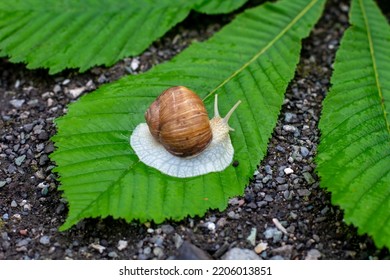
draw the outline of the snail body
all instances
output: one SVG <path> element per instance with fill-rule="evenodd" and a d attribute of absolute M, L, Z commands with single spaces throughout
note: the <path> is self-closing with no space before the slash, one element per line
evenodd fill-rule
<path fill-rule="evenodd" d="M 228 126 L 228 120 L 241 101 L 237 102 L 224 118 L 219 116 L 217 94 L 215 97 L 214 116 L 210 121 L 202 101 L 195 93 L 184 87 L 180 86 L 167 89 L 155 100 L 147 110 L 145 114 L 146 123 L 139 124 L 134 130 L 130 138 L 130 145 L 141 161 L 147 165 L 155 168 L 165 174 L 179 178 L 191 177 L 224 170 L 232 162 L 234 151 L 228 131 L 234 130 Z"/>

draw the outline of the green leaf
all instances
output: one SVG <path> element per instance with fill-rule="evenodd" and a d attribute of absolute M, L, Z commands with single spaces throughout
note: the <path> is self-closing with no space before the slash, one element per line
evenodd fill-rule
<path fill-rule="evenodd" d="M 124 57 L 137 55 L 143 51 L 154 41 L 179 22 L 186 18 L 192 8 L 205 13 L 228 13 L 244 4 L 248 0 L 217 0 L 213 1 L 199 0 L 149 0 L 145 1 L 131 0 L 120 1 L 112 0 L 88 0 L 84 1 L 72 0 L 59 1 L 55 0 L 1 0 L 0 5 L 0 56 L 10 56 L 11 62 L 27 62 L 30 69 L 41 67 L 49 68 L 51 75 L 67 68 L 80 68 L 80 71 L 84 71 L 93 66 L 98 65 L 110 66 Z"/>
<path fill-rule="evenodd" d="M 336 58 L 332 80 L 333 86 L 324 101 L 322 116 L 319 124 L 322 134 L 317 160 L 318 165 L 317 170 L 321 178 L 321 185 L 332 191 L 332 202 L 339 205 L 345 210 L 345 220 L 359 227 L 359 233 L 367 233 L 372 235 L 377 245 L 390 247 L 390 130 L 389 126 L 390 90 L 390 28 L 385 18 L 372 0 L 353 0 L 350 15 L 350 22 L 352 26 L 346 31 Z"/>
<path fill-rule="evenodd" d="M 56 120 L 59 132 L 53 139 L 58 148 L 51 157 L 59 165 L 56 169 L 60 176 L 61 186 L 70 208 L 68 219 L 61 229 L 66 230 L 83 218 L 111 216 L 129 221 L 137 219 L 141 222 L 152 220 L 159 223 L 167 219 L 179 220 L 187 216 L 203 215 L 209 208 L 222 210 L 226 208 L 229 198 L 241 194 L 267 149 L 267 144 L 276 122 L 284 97 L 285 90 L 294 73 L 300 55 L 301 39 L 307 36 L 321 14 L 325 0 L 305 0 L 293 1 L 285 0 L 247 10 L 206 42 L 194 44 L 168 63 L 162 64 L 144 74 L 126 77 L 85 96 L 70 106 L 67 115 Z M 222 116 L 239 100 L 243 101 L 228 123 L 236 130 L 230 134 L 235 151 L 234 160 L 240 164 L 236 167 L 231 166 L 223 171 L 190 178 L 181 179 L 167 176 L 141 163 L 129 145 L 129 138 L 136 125 L 145 121 L 143 116 L 146 109 L 161 91 L 173 85 L 183 85 L 195 91 L 202 97 L 209 112 L 211 113 L 215 94 L 219 95 L 219 110 Z"/>

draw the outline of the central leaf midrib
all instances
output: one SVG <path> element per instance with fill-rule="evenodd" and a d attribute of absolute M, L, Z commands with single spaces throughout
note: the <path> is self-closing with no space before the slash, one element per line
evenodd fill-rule
<path fill-rule="evenodd" d="M 279 33 L 264 47 L 257 52 L 252 58 L 241 67 L 219 84 L 219 85 L 203 98 L 203 101 L 214 95 L 217 90 L 218 90 L 230 81 L 247 68 L 263 54 L 270 48 L 281 38 L 308 12 L 318 1 L 319 0 L 312 0 L 306 7 Z"/>
<path fill-rule="evenodd" d="M 374 52 L 374 48 L 373 41 L 369 24 L 365 8 L 363 2 L 363 0 L 359 0 L 359 3 L 361 10 L 364 22 L 365 27 L 367 32 L 367 38 L 369 45 L 370 52 L 370 56 L 372 61 L 372 65 L 374 73 L 375 78 L 375 82 L 377 87 L 379 98 L 379 100 L 383 114 L 388 133 L 390 134 L 390 125 L 387 119 L 386 114 L 386 109 L 384 103 L 384 99 L 382 91 L 382 88 L 379 80 L 379 76 L 378 69 Z"/>

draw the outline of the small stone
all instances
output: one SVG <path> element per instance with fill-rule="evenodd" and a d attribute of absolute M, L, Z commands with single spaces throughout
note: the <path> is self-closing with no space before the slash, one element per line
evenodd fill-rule
<path fill-rule="evenodd" d="M 291 245 L 283 245 L 283 246 L 273 249 L 272 252 L 275 255 L 280 255 L 284 257 L 286 259 L 290 259 L 292 254 L 293 246 Z"/>
<path fill-rule="evenodd" d="M 272 196 L 267 194 L 266 196 L 265 194 L 264 200 L 268 202 L 272 202 L 274 200 Z"/>
<path fill-rule="evenodd" d="M 71 97 L 71 98 L 75 99 L 81 95 L 85 90 L 85 87 L 81 87 L 79 88 L 71 89 L 70 88 L 69 93 Z"/>
<path fill-rule="evenodd" d="M 14 208 L 18 206 L 18 205 L 14 199 L 11 203 L 11 207 L 15 207 Z"/>
<path fill-rule="evenodd" d="M 285 234 L 288 234 L 286 229 L 284 227 L 279 221 L 278 219 L 274 218 L 272 220 L 275 225 L 277 228 L 278 229 Z"/>
<path fill-rule="evenodd" d="M 41 237 L 39 241 L 41 244 L 46 245 L 50 244 L 50 237 L 46 235 L 45 235 Z"/>
<path fill-rule="evenodd" d="M 290 217 L 295 220 L 297 219 L 298 215 L 296 213 L 292 212 L 290 212 Z"/>
<path fill-rule="evenodd" d="M 41 165 L 41 166 L 46 164 L 49 160 L 48 156 L 45 154 L 41 155 L 41 156 L 39 160 L 39 165 Z"/>
<path fill-rule="evenodd" d="M 210 231 L 215 231 L 216 226 L 215 223 L 211 222 L 207 222 L 206 225 L 207 229 Z"/>
<path fill-rule="evenodd" d="M 20 247 L 25 246 L 29 244 L 31 240 L 31 238 L 26 238 L 21 240 L 20 240 L 16 243 L 16 247 Z"/>
<path fill-rule="evenodd" d="M 153 250 L 153 254 L 158 258 L 162 258 L 164 255 L 163 249 L 159 247 L 155 247 Z"/>
<path fill-rule="evenodd" d="M 38 136 L 38 139 L 41 140 L 48 140 L 49 138 L 49 134 L 45 131 L 41 131 Z"/>
<path fill-rule="evenodd" d="M 266 173 L 270 175 L 272 175 L 273 172 L 271 166 L 270 165 L 266 165 L 265 168 Z"/>
<path fill-rule="evenodd" d="M 174 232 L 174 227 L 168 224 L 164 224 L 166 225 L 162 225 L 161 228 L 162 232 L 166 234 L 170 234 L 170 233 Z"/>
<path fill-rule="evenodd" d="M 187 241 L 185 241 L 179 249 L 176 258 L 178 260 L 210 260 L 211 258 L 207 252 L 199 248 L 193 244 Z"/>
<path fill-rule="evenodd" d="M 304 178 L 308 184 L 312 184 L 316 181 L 315 180 L 309 172 L 304 172 L 303 174 Z"/>
<path fill-rule="evenodd" d="M 7 183 L 7 181 L 0 181 L 0 188 L 6 185 Z"/>
<path fill-rule="evenodd" d="M 228 217 L 232 219 L 239 219 L 240 217 L 241 216 L 233 211 L 231 211 L 228 213 Z"/>
<path fill-rule="evenodd" d="M 26 236 L 28 235 L 28 230 L 26 229 L 21 229 L 19 232 L 21 235 Z"/>
<path fill-rule="evenodd" d="M 107 248 L 99 244 L 94 244 L 94 243 L 89 246 L 96 250 L 100 253 L 104 253 L 102 252 Z"/>
<path fill-rule="evenodd" d="M 288 184 L 281 184 L 283 185 L 278 185 L 277 187 L 277 191 L 284 191 L 288 190 Z"/>
<path fill-rule="evenodd" d="M 56 84 L 53 89 L 53 92 L 57 94 L 58 93 L 62 90 L 60 85 Z"/>
<path fill-rule="evenodd" d="M 318 260 L 321 256 L 321 252 L 316 249 L 312 249 L 310 250 L 309 250 L 306 257 L 305 256 L 305 260 Z"/>
<path fill-rule="evenodd" d="M 33 100 L 29 100 L 27 103 L 29 106 L 34 107 L 37 105 L 38 105 L 39 101 L 38 99 L 31 99 Z"/>
<path fill-rule="evenodd" d="M 254 251 L 247 249 L 236 248 L 232 248 L 222 256 L 222 259 L 225 260 L 259 260 L 261 259 Z"/>
<path fill-rule="evenodd" d="M 176 249 L 180 248 L 182 246 L 183 242 L 184 242 L 182 238 L 179 234 L 175 233 L 173 237 L 173 239 Z"/>
<path fill-rule="evenodd" d="M 119 240 L 118 242 L 117 249 L 120 251 L 125 250 L 123 249 L 127 248 L 128 245 L 128 241 L 123 240 Z"/>
<path fill-rule="evenodd" d="M 308 196 L 312 193 L 307 189 L 298 189 L 297 191 L 299 196 Z"/>
<path fill-rule="evenodd" d="M 272 179 L 272 176 L 270 175 L 265 176 L 262 180 L 262 183 L 265 184 Z"/>
<path fill-rule="evenodd" d="M 246 240 L 253 246 L 255 246 L 256 241 L 257 229 L 258 228 L 253 227 L 251 230 L 250 234 L 249 235 Z"/>
<path fill-rule="evenodd" d="M 285 121 L 287 122 L 291 122 L 293 118 L 296 118 L 296 114 L 291 113 L 287 112 L 285 114 Z"/>
<path fill-rule="evenodd" d="M 309 151 L 306 147 L 302 146 L 301 148 L 300 146 L 300 152 L 303 157 L 305 157 L 309 155 Z"/>
<path fill-rule="evenodd" d="M 51 141 L 50 143 L 46 145 L 44 149 L 45 153 L 49 154 L 54 151 L 55 148 L 53 143 Z"/>
<path fill-rule="evenodd" d="M 268 246 L 268 244 L 264 242 L 260 242 L 259 245 L 258 243 L 254 249 L 254 251 L 258 254 L 259 254 L 266 250 Z"/>
<path fill-rule="evenodd" d="M 286 175 L 288 175 L 294 173 L 293 169 L 292 169 L 288 167 L 289 168 L 286 168 L 283 170 Z"/>
<path fill-rule="evenodd" d="M 26 124 L 23 126 L 23 130 L 27 133 L 30 133 L 32 130 L 34 126 L 34 124 L 32 123 L 28 124 Z"/>
<path fill-rule="evenodd" d="M 118 258 L 118 254 L 114 251 L 112 251 L 108 253 L 108 257 L 113 258 Z"/>
<path fill-rule="evenodd" d="M 287 132 L 291 132 L 293 133 L 297 131 L 297 128 L 295 126 L 289 125 L 283 125 L 283 130 Z"/>
<path fill-rule="evenodd" d="M 1 234 L 0 234 L 2 239 L 6 241 L 9 240 L 9 237 L 7 232 L 1 232 Z"/>
<path fill-rule="evenodd" d="M 278 177 L 274 180 L 276 180 L 278 184 L 282 184 L 286 183 L 286 179 L 283 177 Z"/>
<path fill-rule="evenodd" d="M 133 71 L 137 70 L 140 64 L 140 62 L 137 58 L 133 58 L 131 62 L 130 66 Z"/>
<path fill-rule="evenodd" d="M 15 163 L 18 167 L 19 166 L 22 164 L 26 157 L 26 155 L 23 155 L 18 157 L 15 159 Z"/>
<path fill-rule="evenodd" d="M 22 107 L 22 106 L 25 102 L 25 100 L 23 99 L 13 99 L 8 102 L 14 107 L 18 109 L 18 108 Z"/>
<path fill-rule="evenodd" d="M 268 227 L 263 233 L 266 239 L 270 239 L 272 238 L 274 243 L 279 242 L 281 240 L 283 233 L 276 228 L 274 227 Z"/>
<path fill-rule="evenodd" d="M 62 83 L 62 85 L 68 85 L 70 83 L 70 79 L 65 79 Z"/>
<path fill-rule="evenodd" d="M 276 146 L 276 150 L 280 152 L 285 153 L 285 150 L 282 146 L 278 145 Z"/>

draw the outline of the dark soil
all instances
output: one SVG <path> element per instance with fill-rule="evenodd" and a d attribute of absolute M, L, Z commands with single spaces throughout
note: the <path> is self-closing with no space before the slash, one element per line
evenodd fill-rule
<path fill-rule="evenodd" d="M 248 183 L 244 196 L 233 198 L 224 212 L 208 211 L 204 217 L 188 218 L 180 222 L 166 222 L 162 225 L 127 223 L 122 220 L 104 219 L 87 219 L 65 232 L 57 231 L 67 216 L 67 204 L 57 189 L 59 185 L 52 170 L 55 165 L 48 156 L 55 149 L 50 139 L 57 131 L 52 120 L 65 114 L 67 106 L 80 96 L 94 90 L 102 84 L 114 81 L 125 75 L 144 72 L 154 65 L 170 59 L 193 41 L 205 40 L 231 20 L 234 15 L 218 16 L 208 16 L 194 13 L 138 57 L 125 59 L 110 68 L 96 67 L 85 73 L 69 70 L 53 76 L 48 75 L 47 70 L 29 70 L 22 64 L 14 64 L 5 59 L 0 60 L 0 259 L 109 259 L 230 258 L 239 258 L 238 253 L 246 253 L 251 258 L 276 259 L 389 259 L 390 255 L 387 249 L 376 248 L 371 238 L 365 235 L 358 235 L 356 228 L 343 222 L 343 212 L 336 206 L 332 206 L 330 193 L 320 187 L 315 171 L 314 157 L 319 139 L 318 122 L 321 110 L 321 104 L 330 86 L 331 67 L 341 38 L 348 23 L 349 1 L 330 0 L 327 4 L 325 13 L 308 38 L 304 40 L 301 58 L 294 80 L 290 83 L 279 119 L 268 148 L 268 153 L 261 163 L 252 181 Z M 295 172 L 287 176 L 284 171 L 288 166 Z M 229 251 L 233 248 L 250 250 Z M 253 254 L 255 246 L 258 254 Z"/>

